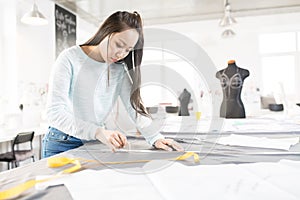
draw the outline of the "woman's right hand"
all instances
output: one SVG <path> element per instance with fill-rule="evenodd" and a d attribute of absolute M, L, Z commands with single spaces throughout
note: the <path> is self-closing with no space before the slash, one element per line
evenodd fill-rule
<path fill-rule="evenodd" d="M 100 141 L 105 144 L 109 147 L 110 147 L 112 151 L 114 151 L 118 148 L 122 148 L 127 144 L 127 140 L 126 136 L 118 131 L 108 130 L 106 130 L 102 128 L 98 128 L 96 134 L 96 138 Z"/>

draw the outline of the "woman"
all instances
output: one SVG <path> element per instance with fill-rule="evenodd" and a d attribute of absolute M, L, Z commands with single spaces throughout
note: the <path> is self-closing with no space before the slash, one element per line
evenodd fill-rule
<path fill-rule="evenodd" d="M 104 122 L 112 108 L 118 96 L 120 96 L 131 118 L 136 122 L 137 126 L 149 144 L 153 145 L 154 147 L 170 151 L 173 148 L 182 152 L 182 147 L 172 140 L 166 139 L 159 133 L 154 133 L 150 131 L 146 131 L 145 127 L 142 123 L 147 116 L 149 120 L 149 116 L 142 102 L 140 95 L 140 86 L 141 80 L 140 69 L 143 53 L 144 40 L 141 16 L 136 12 L 132 13 L 126 12 L 116 12 L 107 18 L 94 36 L 85 43 L 79 46 L 75 46 L 65 50 L 58 56 L 51 77 L 49 87 L 49 94 L 47 104 L 47 116 L 50 123 L 49 129 L 43 140 L 43 157 L 48 157 L 83 145 L 83 140 L 98 140 L 107 145 L 113 150 L 124 147 L 127 142 L 126 136 L 118 131 L 106 130 L 104 126 Z"/>

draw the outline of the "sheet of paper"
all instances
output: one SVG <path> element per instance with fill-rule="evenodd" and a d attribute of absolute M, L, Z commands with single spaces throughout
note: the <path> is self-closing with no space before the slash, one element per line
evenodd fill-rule
<path fill-rule="evenodd" d="M 95 200 L 104 199 L 117 200 L 128 199 L 133 200 L 150 199 L 154 200 L 158 199 L 159 200 L 163 198 L 161 196 L 146 176 L 142 173 L 141 169 L 131 170 L 131 173 L 127 170 L 109 169 L 97 171 L 93 170 L 86 170 L 72 174 L 72 175 L 64 180 L 65 185 L 71 193 L 72 199 L 77 200 L 84 200 L 82 199 Z"/>
<path fill-rule="evenodd" d="M 215 199 L 236 200 L 241 199 L 251 200 L 255 199 L 258 200 L 273 199 L 298 200 L 300 197 L 297 184 L 300 179 L 300 162 L 294 162 L 286 161 L 275 163 L 265 163 L 243 164 L 236 165 L 234 164 L 210 165 L 186 166 L 176 162 L 166 161 L 151 161 L 145 165 L 142 169 L 132 170 L 132 173 L 125 171 L 120 171 L 113 169 L 102 170 L 98 171 L 90 170 L 86 170 L 73 174 L 65 179 L 64 183 L 70 192 L 73 199 L 152 199 L 165 199 L 169 200 L 178 199 Z"/>
<path fill-rule="evenodd" d="M 247 118 L 243 119 L 225 119 L 224 121 L 224 125 L 222 130 L 225 132 L 255 132 L 286 132 L 299 131 L 300 129 L 300 125 L 290 120 L 279 120 L 267 118 Z"/>
<path fill-rule="evenodd" d="M 232 135 L 220 137 L 217 141 L 218 144 L 228 145 L 243 146 L 254 147 L 267 148 L 280 149 L 289 150 L 290 146 L 298 143 L 299 141 L 299 137 L 284 138 L 280 138 L 272 139 L 264 137 L 258 137 L 241 135 L 231 134 Z"/>
<path fill-rule="evenodd" d="M 300 162 L 298 161 L 288 161 L 284 160 L 286 161 L 281 161 L 278 163 L 259 163 L 247 164 L 239 165 L 244 168 L 243 169 L 247 170 L 254 175 L 258 177 L 262 180 L 267 182 L 278 188 L 280 190 L 285 191 L 292 195 L 293 196 L 298 199 L 300 198 L 300 191 L 297 187 L 296 185 L 298 185 L 300 178 Z"/>
<path fill-rule="evenodd" d="M 224 122 L 224 124 L 223 131 L 230 132 L 265 132 L 276 131 L 280 131 L 284 128 L 282 126 L 278 125 L 276 124 L 278 123 L 271 123 L 275 121 L 274 120 L 266 119 L 251 119 L 248 118 L 244 119 L 226 119 Z M 271 124 L 272 124 L 272 126 L 268 125 Z"/>
<path fill-rule="evenodd" d="M 285 190 L 253 173 L 246 169 L 241 165 L 228 164 L 220 165 L 210 165 L 188 166 L 184 166 L 178 163 L 174 163 L 169 167 L 147 175 L 151 180 L 154 186 L 158 189 L 165 199 L 220 199 L 233 200 L 244 199 L 248 200 L 283 199 L 299 199 L 299 195 L 295 196 L 292 192 L 297 191 L 298 187 L 292 184 L 290 190 Z M 286 168 L 281 168 L 276 172 L 271 175 L 277 178 L 273 179 L 280 180 L 280 173 L 289 170 Z M 258 164 L 253 168 L 268 170 L 264 164 Z M 289 179 L 295 174 L 286 172 L 285 174 Z M 300 169 L 298 169 L 298 174 L 300 174 Z M 146 169 L 148 164 L 145 165 Z"/>
<path fill-rule="evenodd" d="M 294 132 L 292 131 L 298 132 L 300 129 L 300 125 L 299 120 L 282 119 L 280 120 L 268 118 L 256 118 L 234 119 L 226 119 L 222 118 L 212 119 L 202 119 L 197 121 L 193 116 L 188 116 L 182 117 L 178 116 L 168 117 L 168 118 L 164 119 L 162 126 L 160 127 L 160 131 L 165 132 L 183 132 L 181 133 L 188 132 L 205 132 L 217 130 L 217 131 L 226 132 L 250 133 L 257 132 L 262 133 L 267 132 L 265 133 L 272 132 Z"/>

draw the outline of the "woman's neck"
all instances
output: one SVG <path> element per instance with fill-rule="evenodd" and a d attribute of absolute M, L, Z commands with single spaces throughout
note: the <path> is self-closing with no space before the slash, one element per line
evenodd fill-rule
<path fill-rule="evenodd" d="M 105 63 L 103 62 L 105 62 L 101 54 L 100 49 L 98 46 L 81 46 L 82 50 L 91 58 L 99 62 Z"/>

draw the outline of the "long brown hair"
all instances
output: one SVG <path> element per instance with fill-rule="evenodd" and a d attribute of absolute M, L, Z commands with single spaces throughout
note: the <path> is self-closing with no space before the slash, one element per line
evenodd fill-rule
<path fill-rule="evenodd" d="M 125 11 L 117 11 L 108 17 L 100 27 L 94 36 L 92 37 L 86 42 L 79 46 L 94 46 L 100 44 L 102 40 L 113 33 L 118 33 L 130 29 L 134 29 L 138 32 L 139 36 L 138 40 L 133 50 L 129 52 L 129 53 L 123 60 L 127 67 L 130 72 L 131 80 L 132 78 L 133 84 L 131 90 L 130 102 L 132 106 L 136 111 L 138 113 L 145 116 L 149 116 L 149 115 L 143 104 L 140 94 L 141 76 L 140 66 L 142 61 L 143 54 L 144 40 L 143 29 L 142 24 L 142 20 L 140 16 L 137 12 L 130 13 Z"/>

